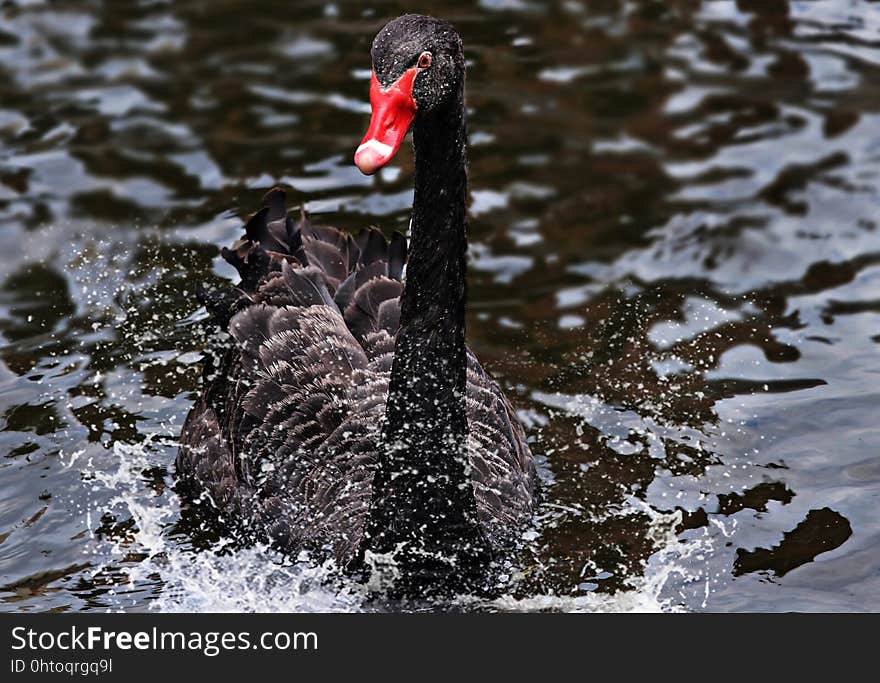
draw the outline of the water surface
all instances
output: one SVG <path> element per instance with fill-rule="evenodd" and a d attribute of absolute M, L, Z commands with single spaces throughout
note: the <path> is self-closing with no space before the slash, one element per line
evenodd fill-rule
<path fill-rule="evenodd" d="M 864 2 L 696 1 L 664 2 L 486 0 L 444 3 L 442 13 L 460 28 L 469 58 L 471 229 L 469 343 L 518 406 L 544 470 L 544 504 L 500 600 L 465 604 L 473 609 L 694 610 L 880 610 L 880 456 L 878 345 L 880 341 L 880 7 Z M 233 277 L 217 256 L 268 187 L 279 183 L 319 221 L 353 231 L 368 225 L 406 229 L 412 194 L 412 156 L 406 149 L 375 179 L 361 176 L 350 159 L 368 120 L 369 44 L 378 27 L 407 8 L 393 3 L 155 1 L 129 2 L 7 0 L 0 5 L 0 607 L 11 611 L 260 609 L 291 610 L 367 609 L 357 587 L 333 584 L 332 569 L 255 550 L 231 550 L 200 521 L 184 515 L 172 487 L 177 434 L 198 389 L 199 326 L 179 324 L 195 314 L 194 285 Z"/>

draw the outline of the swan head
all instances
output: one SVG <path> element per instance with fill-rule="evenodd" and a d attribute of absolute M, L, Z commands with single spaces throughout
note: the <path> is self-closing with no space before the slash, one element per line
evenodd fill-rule
<path fill-rule="evenodd" d="M 383 27 L 374 39 L 371 52 L 372 68 L 370 92 L 371 114 L 370 126 L 355 154 L 355 163 L 364 174 L 370 175 L 390 161 L 396 153 L 414 120 L 455 102 L 464 77 L 465 64 L 461 40 L 455 29 L 447 22 L 427 16 L 410 14 L 394 19 Z"/>

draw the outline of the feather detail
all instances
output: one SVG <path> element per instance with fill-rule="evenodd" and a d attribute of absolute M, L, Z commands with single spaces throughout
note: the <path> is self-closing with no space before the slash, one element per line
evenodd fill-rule
<path fill-rule="evenodd" d="M 204 390 L 184 423 L 177 463 L 178 475 L 207 492 L 224 519 L 250 537 L 266 540 L 289 552 L 308 549 L 333 556 L 344 568 L 359 555 L 371 498 L 373 477 L 380 457 L 379 442 L 400 317 L 400 303 L 407 252 L 406 238 L 395 232 L 389 241 L 373 227 L 353 237 L 331 227 L 313 225 L 302 210 L 297 217 L 286 212 L 284 191 L 276 188 L 265 195 L 262 208 L 245 223 L 243 237 L 221 255 L 236 268 L 242 281 L 233 287 L 199 290 L 198 297 L 224 335 L 218 335 L 206 357 Z M 468 452 L 479 518 L 488 538 L 498 545 L 514 543 L 517 530 L 531 514 L 536 474 L 523 431 L 499 387 L 469 353 L 467 377 Z"/>

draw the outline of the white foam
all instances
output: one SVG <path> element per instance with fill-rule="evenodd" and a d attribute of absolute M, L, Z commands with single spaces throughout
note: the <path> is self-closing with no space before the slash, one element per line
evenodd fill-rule
<path fill-rule="evenodd" d="M 156 597 L 149 602 L 149 609 L 164 612 L 307 612 L 358 611 L 364 598 L 360 586 L 341 580 L 332 563 L 316 564 L 304 554 L 293 560 L 262 546 L 231 551 L 228 541 L 221 541 L 212 550 L 194 550 L 168 535 L 173 523 L 179 518 L 180 501 L 168 486 L 157 496 L 143 484 L 142 471 L 156 464 L 149 439 L 143 444 L 114 444 L 113 452 L 118 468 L 93 471 L 94 481 L 112 495 L 99 514 L 110 509 L 119 514 L 131 513 L 136 525 L 135 537 L 99 543 L 92 553 L 107 557 L 107 564 L 127 563 L 128 587 L 112 594 L 114 610 L 143 609 L 143 592 L 147 590 Z M 148 556 L 137 564 L 128 564 L 124 558 L 138 552 Z"/>
<path fill-rule="evenodd" d="M 90 511 L 95 516 L 112 510 L 119 520 L 130 514 L 137 525 L 130 536 L 96 543 L 91 551 L 96 564 L 95 573 L 122 566 L 128 577 L 128 586 L 119 586 L 109 594 L 111 610 L 125 611 L 143 609 L 146 603 L 151 610 L 166 612 L 351 612 L 365 610 L 366 592 L 362 586 L 341 578 L 332 563 L 315 564 L 305 553 L 294 559 L 283 556 L 264 546 L 233 550 L 228 542 L 220 541 L 211 550 L 193 550 L 185 539 L 170 534 L 180 515 L 180 501 L 168 485 L 158 493 L 146 484 L 142 473 L 156 466 L 158 454 L 164 461 L 170 453 L 169 443 L 156 444 L 149 438 L 141 444 L 114 444 L 112 465 L 86 464 L 100 490 L 101 507 Z M 541 594 L 522 597 L 503 596 L 490 601 L 464 596 L 456 600 L 460 607 L 506 611 L 628 612 L 681 611 L 684 600 L 677 600 L 682 586 L 703 580 L 704 572 L 694 571 L 701 554 L 707 554 L 709 538 L 680 539 L 675 532 L 682 513 L 660 513 L 637 499 L 631 499 L 624 510 L 608 514 L 640 514 L 649 517 L 649 536 L 658 550 L 650 557 L 641 576 L 628 579 L 625 589 L 612 594 L 595 592 L 575 595 Z M 147 556 L 138 563 L 130 559 L 134 552 Z M 710 586 L 707 580 L 705 593 L 708 598 Z"/>

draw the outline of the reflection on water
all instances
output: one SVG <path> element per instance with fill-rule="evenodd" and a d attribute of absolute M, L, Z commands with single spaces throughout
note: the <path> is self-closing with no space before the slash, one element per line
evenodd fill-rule
<path fill-rule="evenodd" d="M 880 432 L 876 425 L 880 320 L 880 200 L 880 8 L 868 3 L 753 1 L 448 3 L 443 12 L 459 27 L 468 48 L 472 202 L 469 343 L 508 390 L 544 459 L 545 499 L 508 595 L 473 609 L 880 610 Z M 179 324 L 195 312 L 194 284 L 232 276 L 216 256 L 267 187 L 283 183 L 321 221 L 349 229 L 407 227 L 413 163 L 408 153 L 374 179 L 361 176 L 350 162 L 367 114 L 368 44 L 379 26 L 404 8 L 377 2 L 370 9 L 314 2 L 52 2 L 13 0 L 0 4 L 0 395 L 0 608 L 8 610 L 149 609 L 366 609 L 356 587 L 327 584 L 333 568 L 228 547 L 200 521 L 183 516 L 171 486 L 176 437 L 198 384 L 199 326 Z"/>

